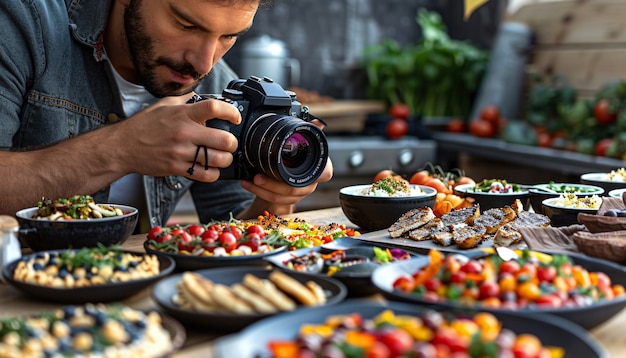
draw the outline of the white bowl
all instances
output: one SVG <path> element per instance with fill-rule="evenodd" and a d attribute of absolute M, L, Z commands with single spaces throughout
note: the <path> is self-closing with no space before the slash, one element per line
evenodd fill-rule
<path fill-rule="evenodd" d="M 616 189 L 609 191 L 608 195 L 611 197 L 622 199 L 624 191 L 625 192 L 626 192 L 626 188 L 622 188 L 620 189 Z"/>
<path fill-rule="evenodd" d="M 580 176 L 581 183 L 586 184 L 598 186 L 603 188 L 607 193 L 615 189 L 626 188 L 626 181 L 609 180 L 607 177 L 609 173 L 587 173 Z"/>
<path fill-rule="evenodd" d="M 521 201 L 525 210 L 529 209 L 529 191 L 525 189 L 521 191 L 508 193 L 478 192 L 471 191 L 477 185 L 471 184 L 462 184 L 456 186 L 454 189 L 454 193 L 462 197 L 469 197 L 474 198 L 476 203 L 480 204 L 480 210 L 483 211 L 494 208 L 500 208 L 513 205 L 518 198 Z"/>

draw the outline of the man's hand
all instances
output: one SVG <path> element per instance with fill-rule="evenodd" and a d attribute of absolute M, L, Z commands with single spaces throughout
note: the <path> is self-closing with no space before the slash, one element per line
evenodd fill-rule
<path fill-rule="evenodd" d="M 119 133 L 120 138 L 124 138 L 125 155 L 120 158 L 127 171 L 156 176 L 178 175 L 201 181 L 209 182 L 216 181 L 219 177 L 219 168 L 224 168 L 230 165 L 233 159 L 232 154 L 237 148 L 237 138 L 229 132 L 206 127 L 206 120 L 217 118 L 236 124 L 241 123 L 241 115 L 235 107 L 225 102 L 217 100 L 205 100 L 190 104 L 186 103 L 191 95 L 178 97 L 168 97 L 161 100 L 118 125 L 123 134 Z M 190 167 L 196 167 L 192 175 L 188 171 Z M 205 161 L 205 152 L 203 146 L 207 148 Z M 209 169 L 204 170 L 205 163 Z"/>
<path fill-rule="evenodd" d="M 242 219 L 253 218 L 261 214 L 266 211 L 276 215 L 284 215 L 292 213 L 295 205 L 316 190 L 318 183 L 327 182 L 333 177 L 333 168 L 330 157 L 322 174 L 313 184 L 303 187 L 294 187 L 284 182 L 269 177 L 263 174 L 256 174 L 252 181 L 242 180 L 241 186 L 257 196 L 250 207 L 239 215 L 237 216 Z"/>

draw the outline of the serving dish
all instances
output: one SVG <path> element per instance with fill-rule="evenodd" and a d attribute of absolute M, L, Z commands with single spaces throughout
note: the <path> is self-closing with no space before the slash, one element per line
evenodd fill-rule
<path fill-rule="evenodd" d="M 473 189 L 477 186 L 474 184 L 461 184 L 454 187 L 454 193 L 462 197 L 470 197 L 475 199 L 475 203 L 479 203 L 481 212 L 494 208 L 500 208 L 513 205 L 518 198 L 523 205 L 524 210 L 528 210 L 530 204 L 529 201 L 529 193 L 528 189 L 522 188 L 521 191 L 507 193 L 491 192 L 474 192 Z"/>
<path fill-rule="evenodd" d="M 579 224 L 578 218 L 579 214 L 587 214 L 594 215 L 598 212 L 599 208 L 588 208 L 566 207 L 559 205 L 559 197 L 554 198 L 548 198 L 543 200 L 542 203 L 543 213 L 551 219 L 551 226 L 557 227 L 574 225 Z"/>
<path fill-rule="evenodd" d="M 428 186 L 412 184 L 410 188 L 418 188 L 424 193 L 420 195 L 397 197 L 369 196 L 361 194 L 362 191 L 372 186 L 370 185 L 355 185 L 342 188 L 339 192 L 339 197 L 340 205 L 345 215 L 350 221 L 364 230 L 371 231 L 387 228 L 403 214 L 411 209 L 423 207 L 433 207 L 435 203 L 437 191 L 433 188 Z"/>
<path fill-rule="evenodd" d="M 157 304 L 169 315 L 177 319 L 184 324 L 199 327 L 217 332 L 232 332 L 237 331 L 260 319 L 270 316 L 269 314 L 236 314 L 225 312 L 203 312 L 182 308 L 173 301 L 174 297 L 177 292 L 176 284 L 181 280 L 183 273 L 178 273 L 163 279 L 153 286 L 152 297 Z M 240 267 L 231 267 L 197 270 L 196 273 L 216 283 L 231 285 L 242 281 L 244 276 L 249 273 L 263 279 L 268 277 L 272 269 L 250 266 L 242 266 Z M 301 282 L 312 280 L 322 287 L 326 293 L 327 301 L 326 308 L 342 301 L 347 296 L 347 289 L 342 283 L 335 279 L 328 277 L 306 275 L 298 272 L 288 272 L 290 276 Z"/>
<path fill-rule="evenodd" d="M 262 266 L 267 264 L 264 258 L 287 250 L 286 246 L 276 248 L 269 252 L 242 256 L 200 256 L 196 255 L 182 254 L 161 251 L 150 247 L 149 242 L 145 241 L 143 245 L 147 253 L 169 258 L 176 262 L 176 271 L 189 271 L 210 268 L 237 266 Z"/>
<path fill-rule="evenodd" d="M 33 218 L 39 208 L 35 207 L 20 210 L 15 214 L 19 224 L 18 238 L 24 246 L 28 247 L 35 251 L 51 250 L 72 248 L 95 247 L 101 244 L 107 246 L 123 244 L 134 231 L 138 218 L 138 210 L 132 206 L 113 204 L 106 204 L 121 209 L 124 215 L 97 219 L 51 220 Z"/>
<path fill-rule="evenodd" d="M 326 247 L 317 247 L 309 249 L 301 249 L 293 251 L 288 251 L 267 257 L 266 260 L 276 267 L 283 270 L 302 273 L 313 276 L 332 277 L 342 282 L 347 288 L 349 297 L 369 295 L 377 292 L 376 287 L 371 284 L 371 274 L 378 266 L 386 264 L 377 259 L 375 250 L 385 251 L 387 248 L 360 243 L 349 247 L 329 251 Z M 397 260 L 407 259 L 416 255 L 400 249 L 388 249 Z M 298 269 L 293 266 L 293 258 L 307 258 L 310 265 Z M 334 254 L 343 252 L 343 259 L 337 259 Z"/>
<path fill-rule="evenodd" d="M 17 266 L 20 261 L 29 260 L 37 255 L 44 253 L 61 253 L 68 250 L 50 250 L 52 251 L 39 252 L 24 256 L 19 259 L 13 261 L 3 267 L 2 272 L 5 281 L 17 289 L 35 299 L 68 304 L 107 302 L 122 300 L 132 296 L 173 272 L 175 267 L 175 263 L 171 258 L 162 256 L 157 256 L 160 269 L 158 274 L 145 278 L 122 282 L 104 284 L 70 288 L 58 288 L 24 282 L 14 279 L 13 274 Z M 142 256 L 147 254 L 121 250 L 121 252 L 129 253 Z"/>
<path fill-rule="evenodd" d="M 608 192 L 608 196 L 615 198 L 622 199 L 623 199 L 623 195 L 625 191 L 626 193 L 626 188 L 621 188 L 619 189 L 614 189 Z"/>
<path fill-rule="evenodd" d="M 415 315 L 424 313 L 427 307 L 413 304 L 397 302 L 379 302 L 352 299 L 330 307 L 312 308 L 265 319 L 250 326 L 238 333 L 222 337 L 215 341 L 215 356 L 219 358 L 233 357 L 248 358 L 265 358 L 270 356 L 268 345 L 269 341 L 282 340 L 290 340 L 295 338 L 300 327 L 305 324 L 323 323 L 327 317 L 335 315 L 343 315 L 358 312 L 365 318 L 372 318 L 386 310 L 391 310 L 397 314 Z M 567 357 L 583 358 L 602 357 L 607 357 L 606 351 L 585 330 L 559 317 L 545 316 L 528 316 L 513 312 L 496 312 L 494 314 L 504 327 L 518 333 L 524 332 L 533 334 L 539 338 L 544 345 L 558 346 L 564 349 Z M 446 314 L 473 314 L 466 311 L 452 311 L 439 308 Z"/>
<path fill-rule="evenodd" d="M 626 294 L 611 300 L 597 302 L 585 307 L 568 307 L 533 309 L 529 308 L 517 308 L 516 312 L 535 316 L 549 314 L 559 316 L 575 323 L 587 329 L 591 329 L 611 318 L 626 306 Z M 428 265 L 429 257 L 424 256 L 379 267 L 372 273 L 372 282 L 386 298 L 393 300 L 451 308 L 460 306 L 449 302 L 436 302 L 428 301 L 413 295 L 394 290 L 392 286 L 395 280 L 405 275 L 411 274 Z M 626 285 L 626 267 L 608 261 L 590 257 L 583 254 L 567 253 L 574 263 L 581 266 L 590 272 L 605 272 L 611 279 L 613 284 Z M 482 311 L 497 312 L 508 311 L 504 308 L 498 308 L 480 307 Z"/>
<path fill-rule="evenodd" d="M 595 173 L 586 173 L 581 175 L 580 178 L 581 183 L 586 184 L 602 187 L 607 194 L 612 190 L 617 189 L 626 188 L 626 181 L 608 180 L 608 173 L 593 172 Z"/>
<path fill-rule="evenodd" d="M 602 196 L 605 192 L 603 188 L 598 186 L 592 185 L 572 183 L 545 183 L 543 184 L 537 184 L 528 187 L 530 203 L 535 212 L 545 214 L 543 212 L 542 201 L 548 198 L 558 197 L 562 193 L 573 193 L 580 197 L 594 195 Z"/>

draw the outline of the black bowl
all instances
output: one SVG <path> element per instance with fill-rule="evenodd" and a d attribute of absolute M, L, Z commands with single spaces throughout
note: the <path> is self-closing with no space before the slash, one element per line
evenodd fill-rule
<path fill-rule="evenodd" d="M 181 280 L 183 273 L 178 273 L 164 279 L 153 286 L 152 297 L 157 304 L 169 315 L 175 318 L 184 324 L 216 332 L 229 333 L 238 331 L 258 320 L 271 316 L 271 314 L 237 314 L 226 312 L 201 312 L 180 307 L 173 302 L 173 298 L 177 291 L 176 284 Z M 267 279 L 272 269 L 250 266 L 217 268 L 194 271 L 216 283 L 228 285 L 241 282 L 246 274 L 250 273 L 262 279 Z M 291 271 L 287 274 L 303 283 L 310 281 L 314 281 L 323 288 L 327 296 L 327 303 L 324 307 L 328 307 L 338 303 L 345 299 L 348 290 L 341 282 L 329 277 L 315 277 Z M 297 310 L 301 309 L 305 306 L 298 306 Z"/>
<path fill-rule="evenodd" d="M 112 204 L 107 204 L 122 210 L 125 214 L 121 216 L 84 220 L 58 220 L 54 221 L 32 218 L 39 208 L 35 207 L 20 210 L 15 214 L 20 227 L 18 237 L 22 244 L 35 251 L 90 247 L 96 247 L 100 244 L 110 246 L 121 244 L 126 241 L 133 232 L 138 220 L 138 210 L 131 206 Z"/>
<path fill-rule="evenodd" d="M 266 266 L 267 262 L 263 259 L 269 256 L 283 252 L 287 249 L 287 246 L 278 247 L 271 251 L 266 253 L 241 256 L 203 256 L 184 254 L 179 254 L 157 250 L 151 247 L 148 241 L 144 241 L 143 245 L 146 252 L 160 256 L 165 256 L 173 259 L 176 263 L 176 271 L 189 271 L 210 268 L 214 268 L 234 266 Z"/>
<path fill-rule="evenodd" d="M 377 302 L 369 300 L 356 300 L 352 299 L 330 307 L 311 308 L 268 318 L 247 327 L 243 331 L 217 339 L 214 345 L 216 358 L 225 358 L 236 357 L 241 358 L 270 357 L 268 346 L 270 341 L 278 341 L 291 340 L 296 337 L 301 326 L 308 324 L 318 324 L 324 322 L 329 316 L 344 315 L 359 313 L 363 318 L 370 319 L 388 309 L 399 315 L 420 315 L 426 312 L 427 308 L 419 305 L 397 302 Z M 543 345 L 561 347 L 565 350 L 565 357 L 586 358 L 594 358 L 607 357 L 605 350 L 590 334 L 583 329 L 559 317 L 547 316 L 528 316 L 513 312 L 498 312 L 493 314 L 502 323 L 502 327 L 509 329 L 518 334 L 525 333 L 533 334 L 540 339 Z M 446 315 L 473 315 L 477 312 L 440 309 Z"/>
<path fill-rule="evenodd" d="M 36 299 L 66 304 L 71 304 L 119 301 L 132 296 L 173 272 L 176 263 L 170 258 L 166 257 L 158 257 L 160 270 L 159 274 L 149 277 L 135 280 L 82 287 L 68 288 L 58 288 L 18 281 L 13 278 L 13 274 L 17 266 L 20 261 L 29 260 L 40 253 L 34 253 L 15 260 L 3 267 L 2 273 L 5 281 L 26 294 Z M 61 253 L 68 250 L 52 250 L 51 252 Z M 142 253 L 132 252 L 135 255 L 147 255 Z"/>
<path fill-rule="evenodd" d="M 626 188 L 626 181 L 609 180 L 607 177 L 609 173 L 588 173 L 580 175 L 580 179 L 581 183 L 602 187 L 605 191 L 607 193 L 615 189 Z"/>
<path fill-rule="evenodd" d="M 565 187 L 572 191 L 567 191 L 575 194 L 580 197 L 595 195 L 601 196 L 605 193 L 604 189 L 601 187 L 593 185 L 569 183 L 555 183 L 551 184 L 539 184 L 529 187 L 528 189 L 530 197 L 530 203 L 533 209 L 537 213 L 544 214 L 542 205 L 542 201 L 549 198 L 559 197 L 564 191 L 559 189 Z M 550 192 L 541 189 L 552 189 L 557 188 L 554 192 Z"/>
<path fill-rule="evenodd" d="M 550 225 L 556 227 L 575 225 L 579 224 L 578 217 L 579 212 L 593 215 L 597 214 L 598 209 L 591 209 L 567 207 L 559 206 L 554 203 L 559 197 L 555 198 L 550 198 L 542 200 L 542 210 L 545 215 L 549 217 L 551 222 Z"/>
<path fill-rule="evenodd" d="M 475 199 L 475 203 L 480 204 L 480 210 L 483 211 L 494 208 L 501 208 L 513 205 L 518 198 L 523 206 L 524 210 L 528 210 L 530 205 L 529 196 L 529 192 L 525 189 L 519 192 L 509 193 L 474 192 L 470 190 L 476 186 L 473 184 L 463 184 L 455 186 L 454 193 L 462 197 L 470 197 Z"/>
<path fill-rule="evenodd" d="M 589 306 L 577 307 L 544 308 L 540 309 L 524 308 L 517 309 L 516 312 L 530 316 L 543 316 L 548 317 L 555 315 L 573 322 L 587 329 L 591 329 L 608 320 L 626 307 L 626 296 L 621 296 L 612 300 L 596 302 Z M 404 293 L 393 289 L 393 282 L 401 276 L 409 275 L 428 265 L 429 257 L 423 256 L 382 266 L 376 269 L 372 276 L 372 282 L 386 298 L 394 300 L 435 306 L 447 308 L 463 307 L 450 302 L 434 302 L 425 300 L 413 295 Z M 583 254 L 568 253 L 567 254 L 575 264 L 580 265 L 590 272 L 604 272 L 610 277 L 613 284 L 626 285 L 626 267 L 608 261 L 590 257 Z M 478 307 L 478 309 L 494 313 L 496 312 L 511 311 L 504 308 L 498 308 Z"/>
<path fill-rule="evenodd" d="M 417 196 L 395 197 L 367 196 L 359 193 L 372 185 L 356 185 L 342 188 L 339 193 L 340 205 L 344 213 L 349 220 L 363 230 L 372 231 L 388 228 L 403 214 L 415 208 L 429 207 L 433 208 L 435 204 L 437 191 L 431 187 L 420 185 L 412 185 L 412 187 L 418 187 L 425 193 Z"/>

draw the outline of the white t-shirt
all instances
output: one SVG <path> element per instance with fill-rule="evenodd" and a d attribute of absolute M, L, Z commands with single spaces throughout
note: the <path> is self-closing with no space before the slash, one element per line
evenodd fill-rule
<path fill-rule="evenodd" d="M 125 176 L 112 183 L 109 198 L 110 203 L 129 205 L 138 208 L 140 213 L 140 224 L 147 220 L 147 209 L 142 175 L 134 173 Z M 159 100 L 151 94 L 142 86 L 137 85 L 125 80 L 119 74 L 109 62 L 119 89 L 125 116 L 129 117 Z"/>

